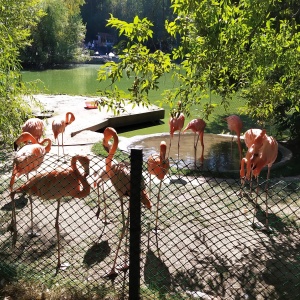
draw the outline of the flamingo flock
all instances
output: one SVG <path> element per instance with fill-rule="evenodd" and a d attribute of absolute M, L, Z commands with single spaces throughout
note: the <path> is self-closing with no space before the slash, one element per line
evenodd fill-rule
<path fill-rule="evenodd" d="M 14 144 L 16 153 L 13 162 L 13 169 L 10 182 L 10 195 L 12 203 L 12 219 L 11 223 L 12 233 L 12 245 L 15 246 L 17 239 L 17 228 L 15 194 L 20 193 L 28 194 L 30 202 L 30 224 L 32 236 L 34 236 L 33 229 L 33 221 L 32 196 L 38 197 L 42 200 L 55 200 L 57 204 L 55 223 L 57 247 L 57 270 L 61 269 L 61 249 L 59 219 L 61 198 L 68 196 L 78 199 L 82 199 L 90 194 L 91 186 L 87 179 L 90 172 L 90 159 L 84 155 L 76 155 L 71 158 L 69 168 L 57 168 L 39 173 L 36 172 L 43 162 L 46 154 L 50 151 L 52 143 L 49 137 L 41 140 L 44 130 L 44 122 L 32 117 L 22 127 L 22 133 Z M 120 203 L 122 229 L 111 269 L 105 276 L 112 279 L 118 274 L 118 270 L 128 270 L 127 257 L 123 259 L 124 264 L 118 268 L 117 261 L 122 242 L 125 236 L 125 247 L 126 249 L 129 221 L 129 209 L 125 212 L 124 198 L 130 196 L 130 170 L 128 166 L 116 160 L 115 155 L 119 142 L 119 138 L 115 128 L 107 127 L 103 134 L 103 145 L 108 153 L 105 159 L 105 163 L 93 179 L 93 186 L 97 189 L 98 199 L 98 210 L 96 214 L 98 219 L 100 212 L 100 185 L 107 181 L 111 182 L 111 187 L 117 192 Z M 180 155 L 180 133 L 190 130 L 194 131 L 194 152 L 195 166 L 198 141 L 200 141 L 202 148 L 200 163 L 204 163 L 204 131 L 206 127 L 205 121 L 199 118 L 191 120 L 183 130 L 185 118 L 182 109 L 181 101 L 179 102 L 177 111 L 172 113 L 169 123 L 170 133 L 169 150 L 165 141 L 161 141 L 159 153 L 152 153 L 147 160 L 147 169 L 150 180 L 148 192 L 144 179 L 141 183 L 140 199 L 146 208 L 151 209 L 152 205 L 151 193 L 152 175 L 159 181 L 158 193 L 154 196 L 156 200 L 155 231 L 158 232 L 159 207 L 161 196 L 162 183 L 168 174 L 170 168 L 169 155 L 174 132 L 178 130 L 178 160 Z M 278 149 L 278 142 L 272 137 L 267 135 L 266 130 L 256 129 L 250 129 L 245 132 L 244 139 L 247 151 L 244 157 L 240 138 L 243 124 L 240 118 L 236 115 L 232 115 L 225 118 L 229 130 L 236 133 L 240 159 L 240 171 L 241 185 L 243 186 L 246 180 L 251 181 L 252 177 L 256 178 L 258 184 L 258 179 L 262 169 L 268 166 L 267 181 L 270 176 L 270 170 L 277 157 Z M 64 156 L 63 141 L 63 136 L 66 127 L 76 120 L 73 113 L 68 112 L 65 117 L 54 120 L 52 126 L 54 138 L 62 148 Z M 25 174 L 28 180 L 19 187 L 14 188 L 15 179 Z M 266 222 L 263 230 L 270 232 L 268 221 L 268 209 L 267 202 L 268 188 L 266 184 Z M 108 224 L 105 199 L 105 192 L 103 188 L 104 215 L 105 225 Z M 257 229 L 255 221 L 257 199 L 256 195 L 252 226 Z M 60 145 L 58 139 L 59 133 L 62 137 Z M 21 149 L 17 151 L 21 143 L 25 144 Z M 83 172 L 78 169 L 79 163 Z"/>

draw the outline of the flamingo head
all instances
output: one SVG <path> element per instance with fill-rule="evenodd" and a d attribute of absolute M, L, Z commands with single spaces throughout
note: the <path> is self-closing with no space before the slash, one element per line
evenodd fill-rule
<path fill-rule="evenodd" d="M 82 166 L 84 170 L 84 177 L 85 177 L 89 176 L 90 172 L 89 164 L 90 162 L 89 158 L 86 156 L 76 155 L 78 156 L 75 156 L 78 160 Z"/>
<path fill-rule="evenodd" d="M 75 117 L 73 113 L 71 112 L 67 112 L 66 117 L 66 125 L 69 125 L 75 121 Z"/>
<path fill-rule="evenodd" d="M 145 189 L 144 188 L 141 192 L 141 201 L 147 208 L 151 210 L 152 204 L 147 193 Z"/>
<path fill-rule="evenodd" d="M 38 143 L 37 142 L 37 140 L 28 132 L 24 132 L 15 140 L 14 145 L 14 150 L 17 151 L 19 145 L 23 143 L 28 144 L 30 142 L 34 144 Z"/>
<path fill-rule="evenodd" d="M 107 149 L 109 149 L 110 145 L 109 147 L 109 140 L 114 137 L 114 138 L 118 138 L 118 137 L 117 133 L 115 129 L 111 127 L 108 127 L 104 130 L 103 135 L 104 135 L 103 140 L 103 146 Z"/>
<path fill-rule="evenodd" d="M 167 150 L 167 145 L 165 141 L 161 141 L 160 146 L 160 153 L 163 154 L 164 158 Z"/>

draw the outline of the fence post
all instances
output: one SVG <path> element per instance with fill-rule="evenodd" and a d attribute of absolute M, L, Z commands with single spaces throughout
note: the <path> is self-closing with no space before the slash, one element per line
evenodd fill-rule
<path fill-rule="evenodd" d="M 140 299 L 140 253 L 141 231 L 141 202 L 140 197 L 142 174 L 142 149 L 131 149 L 131 176 L 130 207 L 130 232 L 129 263 L 130 267 L 129 272 L 129 299 Z"/>

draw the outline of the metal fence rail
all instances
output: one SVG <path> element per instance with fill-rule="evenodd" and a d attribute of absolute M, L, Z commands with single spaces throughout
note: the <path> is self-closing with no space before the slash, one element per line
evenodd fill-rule
<path fill-rule="evenodd" d="M 131 223 L 130 230 L 141 231 L 139 274 L 130 273 L 140 283 L 139 290 L 141 299 L 187 299 L 191 298 L 206 299 L 299 299 L 300 295 L 300 243 L 299 227 L 300 223 L 300 178 L 284 179 L 272 178 L 268 183 L 268 198 L 269 222 L 273 232 L 269 234 L 252 228 L 253 213 L 255 222 L 265 223 L 265 188 L 266 182 L 263 176 L 259 177 L 258 195 L 255 181 L 251 187 L 248 183 L 242 188 L 237 174 L 226 175 L 211 172 L 205 169 L 193 170 L 190 165 L 177 170 L 175 162 L 171 162 L 171 170 L 161 183 L 158 225 L 158 231 L 154 231 L 157 199 L 160 180 L 151 178 L 151 192 L 145 157 L 141 170 L 145 181 L 145 187 L 150 196 L 153 206 L 150 211 L 141 204 L 141 225 Z M 10 196 L 9 184 L 12 170 L 12 161 L 1 166 L 0 193 L 1 206 L 0 215 L 1 228 L 0 241 L 0 274 L 6 281 L 23 276 L 50 283 L 65 282 L 79 286 L 83 285 L 98 289 L 106 298 L 127 299 L 129 294 L 128 284 L 131 277 L 125 270 L 109 280 L 104 276 L 111 270 L 123 224 L 120 197 L 109 180 L 103 180 L 99 186 L 99 193 L 94 185 L 95 179 L 104 170 L 105 158 L 89 155 L 89 174 L 87 180 L 91 188 L 87 196 L 80 199 L 69 197 L 62 197 L 59 215 L 59 221 L 61 248 L 61 263 L 68 263 L 67 267 L 59 270 L 56 275 L 57 253 L 57 233 L 55 227 L 57 200 L 43 200 L 38 196 L 33 196 L 33 230 L 39 234 L 33 237 L 27 234 L 31 228 L 30 199 L 27 194 L 15 194 L 17 235 L 16 246 L 12 248 L 12 200 Z M 47 154 L 42 165 L 38 170 L 38 174 L 70 167 L 71 157 L 66 156 L 57 161 L 57 156 Z M 118 254 L 116 265 L 121 265 L 133 256 L 126 250 L 132 240 L 124 238 Z M 130 168 L 130 159 L 139 154 L 133 152 L 126 159 L 115 156 L 116 160 Z M 27 175 L 21 175 L 16 182 L 14 190 L 27 182 Z M 130 207 L 128 197 L 124 197 L 125 216 Z M 139 187 L 138 173 L 134 174 L 132 183 Z M 256 194 L 258 196 L 257 211 L 254 210 Z M 100 208 L 97 218 L 98 204 Z M 78 171 L 83 172 L 82 166 Z M 131 215 L 131 222 L 135 216 Z"/>

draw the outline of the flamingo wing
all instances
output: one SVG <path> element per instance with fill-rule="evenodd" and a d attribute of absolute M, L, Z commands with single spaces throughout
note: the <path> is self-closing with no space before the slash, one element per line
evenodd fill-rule
<path fill-rule="evenodd" d="M 52 129 L 55 139 L 57 138 L 58 134 L 63 133 L 65 130 L 66 124 L 64 120 L 53 120 L 52 125 Z"/>
<path fill-rule="evenodd" d="M 41 119 L 37 118 L 31 118 L 27 120 L 22 127 L 22 132 L 28 132 L 37 140 L 38 140 L 42 137 L 44 130 L 44 123 Z"/>
<path fill-rule="evenodd" d="M 22 174 L 26 174 L 37 169 L 42 164 L 44 157 L 46 153 L 45 148 L 42 146 L 37 144 L 33 144 L 31 145 L 27 145 L 20 149 L 17 153 L 15 158 L 14 159 L 14 164 L 17 171 L 16 177 L 17 176 L 18 177 Z"/>

